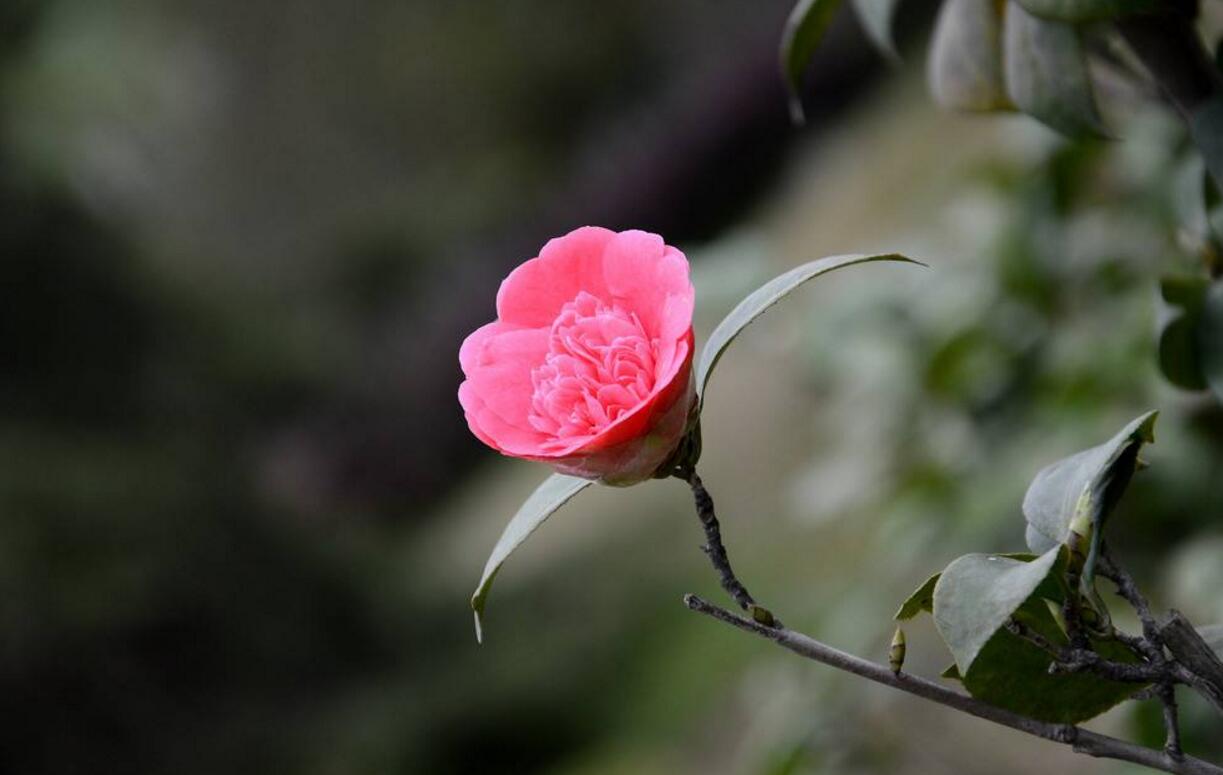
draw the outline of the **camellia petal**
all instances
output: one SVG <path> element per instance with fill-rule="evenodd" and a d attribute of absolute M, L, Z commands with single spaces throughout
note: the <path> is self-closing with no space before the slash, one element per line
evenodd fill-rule
<path fill-rule="evenodd" d="M 469 380 L 488 408 L 509 424 L 518 425 L 528 412 L 534 365 L 546 354 L 548 347 L 546 332 L 540 329 L 520 329 L 499 332 L 485 338 L 480 344 L 476 359 L 477 366 L 470 371 Z M 529 423 L 524 428 L 532 427 Z"/>
<path fill-rule="evenodd" d="M 521 326 L 548 327 L 563 306 L 574 299 L 583 288 L 597 297 L 607 296 L 606 286 L 603 280 L 603 254 L 617 233 L 598 227 L 582 227 L 563 237 L 551 240 L 541 251 L 539 257 L 531 259 L 514 269 L 501 284 L 496 301 L 499 321 Z"/>
<path fill-rule="evenodd" d="M 604 258 L 603 271 L 609 292 L 614 300 L 622 300 L 634 308 L 651 336 L 662 336 L 661 321 L 667 298 L 671 294 L 693 296 L 689 281 L 687 261 L 680 252 L 665 245 L 659 236 L 640 231 L 628 231 L 617 235 L 608 245 Z M 687 322 L 691 325 L 691 313 Z"/>
<path fill-rule="evenodd" d="M 468 382 L 460 386 L 459 397 L 470 427 L 475 435 L 490 446 L 507 455 L 527 457 L 534 451 L 538 449 L 544 436 L 536 431 L 522 429 L 507 423 L 488 408 L 482 396 L 477 393 Z"/>

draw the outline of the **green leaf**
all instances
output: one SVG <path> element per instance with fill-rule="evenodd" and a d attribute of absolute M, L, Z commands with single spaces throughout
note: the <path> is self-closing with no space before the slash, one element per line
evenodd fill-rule
<path fill-rule="evenodd" d="M 1075 23 L 1080 23 L 1104 20 L 1130 14 L 1147 12 L 1159 9 L 1167 0 L 1018 0 L 1018 2 L 1034 15 L 1050 19 Z"/>
<path fill-rule="evenodd" d="M 791 11 L 784 28 L 780 50 L 781 69 L 790 95 L 790 108 L 792 119 L 797 123 L 803 123 L 804 117 L 800 94 L 803 74 L 840 6 L 841 0 L 799 0 Z"/>
<path fill-rule="evenodd" d="M 937 573 L 931 576 L 915 591 L 904 601 L 894 616 L 894 620 L 910 620 L 922 612 L 931 612 L 933 608 L 933 599 L 934 589 L 941 574 Z"/>
<path fill-rule="evenodd" d="M 952 664 L 943 670 L 940 674 L 941 677 L 958 681 L 963 681 L 962 677 L 959 672 L 958 666 L 953 662 Z"/>
<path fill-rule="evenodd" d="M 931 576 L 903 602 L 895 614 L 894 619 L 900 621 L 912 619 L 922 612 L 933 612 L 933 591 L 942 573 L 936 573 Z M 1037 558 L 1036 554 L 1026 553 L 1005 553 L 994 555 L 995 556 L 1029 562 Z"/>
<path fill-rule="evenodd" d="M 1080 498 L 1086 496 L 1094 530 L 1093 539 L 1100 535 L 1104 522 L 1120 497 L 1136 468 L 1138 454 L 1143 444 L 1153 442 L 1153 428 L 1158 412 L 1153 411 L 1136 418 L 1109 441 L 1056 462 L 1041 470 L 1031 483 L 1024 497 L 1022 509 L 1027 523 L 1026 537 L 1029 548 L 1036 552 L 1044 552 L 1064 542 Z"/>
<path fill-rule="evenodd" d="M 1035 560 L 1028 562 L 993 555 L 971 554 L 958 558 L 943 571 L 935 586 L 933 600 L 933 614 L 936 627 L 950 650 L 962 675 L 966 675 L 980 651 L 1007 621 L 1044 582 L 1057 562 L 1062 551 L 1060 546 L 1051 549 Z"/>
<path fill-rule="evenodd" d="M 1161 279 L 1161 294 L 1167 311 L 1159 337 L 1158 352 L 1160 368 L 1167 379 L 1175 385 L 1187 390 L 1204 390 L 1208 386 L 1204 375 L 1199 337 L 1202 313 L 1209 281 L 1203 276 L 1167 276 Z"/>
<path fill-rule="evenodd" d="M 985 111 L 1008 109 L 1013 107 L 1007 93 L 1003 73 L 1002 32 L 1002 6 L 997 2 L 977 0 L 946 0 L 939 13 L 932 39 L 927 78 L 935 101 L 943 107 L 954 110 Z"/>
<path fill-rule="evenodd" d="M 528 497 L 508 524 L 491 552 L 478 585 L 471 599 L 477 640 L 482 642 L 482 616 L 493 581 L 506 559 L 553 513 L 593 481 L 554 473 Z"/>
<path fill-rule="evenodd" d="M 1197 632 L 1211 649 L 1223 660 L 1223 624 L 1216 624 L 1197 628 Z"/>
<path fill-rule="evenodd" d="M 1223 94 L 1219 94 L 1203 102 L 1194 109 L 1189 118 L 1190 131 L 1195 143 L 1205 162 L 1207 168 L 1219 187 L 1223 189 Z"/>
<path fill-rule="evenodd" d="M 1075 724 L 1094 717 L 1124 701 L 1141 687 L 1135 684 L 1109 681 L 1089 673 L 1049 675 L 1048 670 L 1051 658 L 1044 650 L 1000 628 L 980 651 L 971 668 L 960 679 L 968 692 L 978 699 L 1034 719 L 1055 723 Z M 1042 600 L 1033 596 L 1013 615 L 1017 620 L 1058 646 L 1068 645 L 1066 637 Z M 1136 662 L 1136 658 L 1128 649 L 1116 641 L 1092 638 L 1092 648 L 1107 659 L 1120 662 Z"/>
<path fill-rule="evenodd" d="M 1216 281 L 1207 292 L 1199 325 L 1198 338 L 1200 348 L 1202 368 L 1208 385 L 1218 401 L 1223 402 L 1223 281 Z"/>
<path fill-rule="evenodd" d="M 946 568 L 935 588 L 934 617 L 937 628 L 956 660 L 956 674 L 972 696 L 1033 718 L 1060 723 L 1075 723 L 1093 717 L 1127 698 L 1138 687 L 1103 680 L 1091 674 L 1049 675 L 1047 669 L 1051 659 L 1044 651 L 1007 631 L 1004 626 L 1011 617 L 1058 645 L 1067 645 L 1066 636 L 1050 612 L 1048 601 L 1064 601 L 1065 550 L 1058 546 L 1031 560 L 994 555 L 965 555 Z M 1096 652 L 1119 661 L 1135 661 L 1134 655 L 1116 641 L 1092 640 Z"/>
<path fill-rule="evenodd" d="M 1033 16 L 1014 0 L 1007 0 L 1004 42 L 1005 77 L 1010 98 L 1019 109 L 1062 133 L 1073 136 L 1102 132 L 1102 124 L 1098 114 L 1079 31 L 1074 25 Z"/>
<path fill-rule="evenodd" d="M 892 23 L 898 0 L 853 0 L 853 6 L 868 38 L 887 59 L 894 61 L 899 61 L 892 34 Z"/>
<path fill-rule="evenodd" d="M 696 388 L 702 402 L 709 378 L 714 368 L 726 349 L 744 328 L 772 306 L 804 283 L 828 272 L 850 265 L 878 261 L 896 261 L 926 266 L 920 262 L 898 254 L 877 254 L 873 255 L 849 254 L 822 258 L 799 266 L 771 280 L 743 299 L 716 327 L 705 345 L 698 363 Z"/>

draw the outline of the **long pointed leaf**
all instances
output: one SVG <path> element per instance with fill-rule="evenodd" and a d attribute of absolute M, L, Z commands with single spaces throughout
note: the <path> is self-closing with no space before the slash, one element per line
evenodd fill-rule
<path fill-rule="evenodd" d="M 920 262 L 898 254 L 850 254 L 822 258 L 799 266 L 773 279 L 749 295 L 734 308 L 714 330 L 704 348 L 697 366 L 697 391 L 702 401 L 708 381 L 714 367 L 726 349 L 744 328 L 768 309 L 802 284 L 823 274 L 849 265 L 878 261 L 896 261 L 926 266 Z"/>
<path fill-rule="evenodd" d="M 842 0 L 799 0 L 791 11 L 784 28 L 780 50 L 781 69 L 790 93 L 790 113 L 795 123 L 802 123 L 804 119 L 800 93 L 803 73 L 831 23 Z"/>
<path fill-rule="evenodd" d="M 1094 530 L 1093 539 L 1101 533 L 1105 521 L 1135 471 L 1139 451 L 1143 445 L 1153 441 L 1153 428 L 1158 412 L 1148 412 L 1132 421 L 1109 441 L 1053 463 L 1038 472 L 1025 494 L 1021 509 L 1027 522 L 1026 537 L 1029 548 L 1035 552 L 1044 552 L 1066 540 L 1071 522 L 1080 504 L 1089 510 Z"/>
<path fill-rule="evenodd" d="M 488 559 L 479 583 L 471 599 L 477 641 L 482 641 L 482 617 L 493 580 L 509 555 L 520 545 L 553 513 L 579 492 L 594 482 L 588 480 L 555 473 L 542 483 L 523 504 L 502 533 Z"/>

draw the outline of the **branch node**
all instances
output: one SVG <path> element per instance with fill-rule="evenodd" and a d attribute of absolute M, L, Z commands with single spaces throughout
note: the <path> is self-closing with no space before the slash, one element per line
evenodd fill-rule
<path fill-rule="evenodd" d="M 748 612 L 754 621 L 767 627 L 773 627 L 777 626 L 776 619 L 770 610 L 757 604 L 753 603 L 748 606 Z"/>

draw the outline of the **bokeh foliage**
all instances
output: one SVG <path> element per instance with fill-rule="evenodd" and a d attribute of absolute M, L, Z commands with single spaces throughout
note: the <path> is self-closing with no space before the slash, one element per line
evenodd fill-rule
<path fill-rule="evenodd" d="M 287 15 L 278 4 L 185 3 L 166 10 L 130 0 L 113 14 L 90 2 L 5 3 L 0 201 L 4 350 L 0 417 L 0 767 L 8 771 L 467 773 L 490 770 L 592 773 L 930 771 L 907 737 L 926 735 L 939 762 L 991 760 L 999 771 L 1018 771 L 1003 740 L 945 746 L 911 712 L 900 726 L 890 702 L 802 666 L 791 666 L 685 619 L 677 595 L 712 587 L 684 493 L 653 483 L 624 503 L 592 498 L 499 582 L 496 649 L 476 650 L 464 604 L 494 532 L 543 472 L 526 466 L 501 475 L 469 449 L 454 447 L 441 468 L 428 459 L 445 426 L 461 424 L 449 381 L 434 393 L 416 387 L 419 351 L 441 351 L 459 379 L 449 338 L 414 343 L 418 324 L 449 313 L 437 278 L 489 297 L 504 266 L 462 261 L 477 240 L 531 216 L 559 182 L 554 170 L 603 171 L 608 146 L 637 142 L 614 132 L 620 97 L 657 88 L 654 73 L 696 61 L 679 103 L 725 54 L 725 36 L 750 24 L 715 24 L 704 3 L 678 5 L 634 4 L 632 13 L 590 17 L 557 3 L 481 17 L 433 6 L 415 34 L 456 45 L 418 45 L 400 4 L 363 4 L 341 25 L 319 9 Z M 712 324 L 753 286 L 807 259 L 848 250 L 901 249 L 934 265 L 925 281 L 849 280 L 764 320 L 719 369 L 705 456 L 739 568 L 792 621 L 864 653 L 884 654 L 893 604 L 924 577 L 931 559 L 1020 544 L 1022 488 L 1051 455 L 1091 445 L 1147 406 L 1163 406 L 1160 447 L 1122 506 L 1117 544 L 1160 598 L 1204 621 L 1223 619 L 1218 600 L 1220 410 L 1206 395 L 1171 390 L 1156 371 L 1156 282 L 1163 273 L 1200 266 L 1176 240 L 1181 219 L 1170 199 L 1184 144 L 1175 126 L 1144 118 L 1121 144 L 1059 141 L 1031 126 L 957 123 L 889 90 L 840 129 L 855 140 L 789 156 L 788 176 L 752 208 L 726 209 L 684 235 Z M 237 91 L 251 122 L 212 124 L 207 56 L 228 41 L 256 78 Z M 339 478 L 317 473 L 311 433 L 346 448 L 352 426 L 375 427 Z M 531 224 L 492 251 L 508 266 L 545 238 Z M 372 7 L 381 45 L 350 47 L 343 36 Z M 700 10 L 705 46 L 675 46 L 670 33 Z M 1218 738 L 1189 705 L 1190 745 L 1206 751 Z M 364 184 L 400 168 L 414 168 L 412 189 Z M 715 165 L 699 179 L 729 202 L 726 166 Z M 762 168 L 786 145 L 744 142 Z M 933 650 L 915 633 L 909 659 L 917 667 Z M 585 120 L 553 121 L 555 103 L 571 104 Z M 771 47 L 786 9 L 760 24 Z M 585 157 L 563 143 L 594 134 Z M 461 304 L 476 323 L 492 310 Z M 708 201 L 675 195 L 677 209 Z M 884 163 L 861 164 L 864 147 Z"/>

